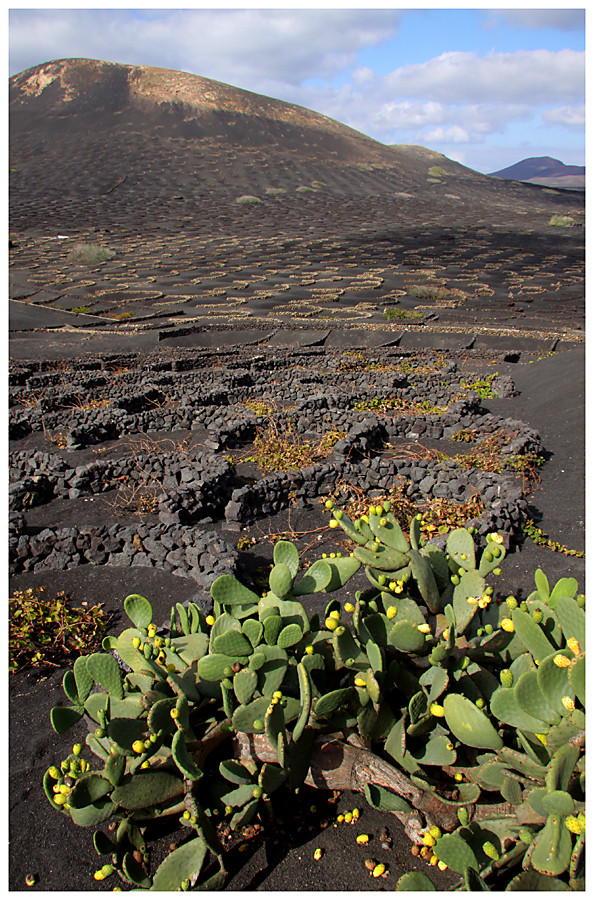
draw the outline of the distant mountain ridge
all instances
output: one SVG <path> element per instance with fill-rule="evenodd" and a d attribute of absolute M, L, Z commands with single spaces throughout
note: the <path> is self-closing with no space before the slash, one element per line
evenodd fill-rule
<path fill-rule="evenodd" d="M 526 182 L 553 187 L 572 189 L 585 189 L 585 166 L 567 165 L 555 158 L 545 156 L 528 158 L 508 167 L 489 174 L 493 177 Z"/>

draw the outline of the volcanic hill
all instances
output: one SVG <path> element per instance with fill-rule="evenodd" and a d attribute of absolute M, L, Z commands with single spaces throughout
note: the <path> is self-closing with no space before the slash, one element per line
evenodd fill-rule
<path fill-rule="evenodd" d="M 492 173 L 493 177 L 509 179 L 557 188 L 581 190 L 585 190 L 585 166 L 567 165 L 557 159 L 545 156 L 527 158 L 513 165 Z"/>
<path fill-rule="evenodd" d="M 12 215 L 40 218 L 40 210 L 61 206 L 61 216 L 84 210 L 78 204 L 97 203 L 102 210 L 107 197 L 110 216 L 118 220 L 122 205 L 148 204 L 155 213 L 179 214 L 181 201 L 234 202 L 239 196 L 274 197 L 276 192 L 309 193 L 317 190 L 339 198 L 391 197 L 396 193 L 414 194 L 423 219 L 436 205 L 475 201 L 482 206 L 531 198 L 530 189 L 501 183 L 420 147 L 386 146 L 338 122 L 303 107 L 262 96 L 195 75 L 152 67 L 123 65 L 87 59 L 65 59 L 36 66 L 10 78 L 10 194 Z M 92 204 L 86 211 L 90 219 L 97 210 Z"/>

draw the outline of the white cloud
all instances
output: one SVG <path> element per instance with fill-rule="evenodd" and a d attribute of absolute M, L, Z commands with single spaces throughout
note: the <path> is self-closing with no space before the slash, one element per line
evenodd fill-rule
<path fill-rule="evenodd" d="M 63 10 L 12 10 L 10 17 L 11 73 L 51 59 L 70 57 L 88 57 L 123 63 L 161 66 L 184 70 L 262 92 L 266 86 L 275 84 L 298 85 L 305 79 L 315 77 L 329 79 L 346 68 L 355 65 L 358 51 L 386 40 L 397 32 L 402 13 L 393 10 L 323 9 L 238 9 L 146 11 L 73 9 Z"/>
<path fill-rule="evenodd" d="M 474 52 L 447 52 L 424 63 L 403 66 L 385 77 L 386 89 L 395 96 L 422 97 L 453 103 L 470 102 L 517 102 L 535 104 L 581 100 L 584 93 L 585 71 L 585 53 L 573 50 L 537 50 L 506 53 L 492 52 L 481 58 Z"/>
<path fill-rule="evenodd" d="M 471 142 L 471 137 L 468 131 L 460 126 L 455 125 L 448 128 L 439 127 L 430 131 L 424 133 L 425 139 L 430 142 L 462 144 Z"/>
<path fill-rule="evenodd" d="M 585 105 L 575 107 L 561 107 L 543 111 L 541 116 L 544 123 L 548 125 L 561 125 L 573 129 L 582 131 L 585 126 Z"/>
<path fill-rule="evenodd" d="M 498 25 L 502 19 L 505 25 L 518 28 L 531 29 L 555 29 L 566 31 L 584 30 L 585 24 L 585 9 L 494 9 L 487 11 L 494 17 L 486 23 L 490 25 Z"/>
<path fill-rule="evenodd" d="M 368 67 L 358 67 L 352 71 L 351 77 L 355 86 L 360 87 L 374 81 L 376 76 L 373 70 Z"/>

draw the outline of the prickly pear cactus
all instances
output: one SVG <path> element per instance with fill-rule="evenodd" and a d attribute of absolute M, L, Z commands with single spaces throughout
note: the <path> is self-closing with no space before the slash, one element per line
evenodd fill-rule
<path fill-rule="evenodd" d="M 271 802 L 285 803 L 294 790 L 324 765 L 324 750 L 343 738 L 346 780 L 357 770 L 350 754 L 366 753 L 363 771 L 373 774 L 376 759 L 383 773 L 377 784 L 368 776 L 363 789 L 368 804 L 398 816 L 419 843 L 418 816 L 424 813 L 427 830 L 421 842 L 440 865 L 460 873 L 462 888 L 486 890 L 496 874 L 522 861 L 520 887 L 558 883 L 583 890 L 585 813 L 584 776 L 585 629 L 583 603 L 571 578 L 551 588 L 542 571 L 535 576 L 536 590 L 526 602 L 495 603 L 489 580 L 505 554 L 498 535 L 491 535 L 481 555 L 471 531 L 457 528 L 442 551 L 423 541 L 420 519 L 415 518 L 406 534 L 385 504 L 356 520 L 332 508 L 332 521 L 353 543 L 352 555 L 336 555 L 316 562 L 300 575 L 298 549 L 282 540 L 275 547 L 268 591 L 261 597 L 230 575 L 220 576 L 211 587 L 215 614 L 207 616 L 194 604 L 173 606 L 169 628 L 156 628 L 149 600 L 134 594 L 123 604 L 133 626 L 103 643 L 106 651 L 79 658 L 63 680 L 67 704 L 51 710 L 51 726 L 61 735 L 85 716 L 89 726 L 85 749 L 77 744 L 66 759 L 46 771 L 43 786 L 52 808 L 82 827 L 95 827 L 110 820 L 117 824 L 109 835 L 95 831 L 95 850 L 110 860 L 94 874 L 97 881 L 116 876 L 130 887 L 155 890 L 216 889 L 225 885 L 226 869 L 218 826 L 239 832 L 255 820 L 268 821 Z M 188 838 L 151 874 L 145 839 L 146 824 L 170 816 L 188 830 Z M 343 605 L 337 596 L 311 618 L 298 598 L 338 590 L 364 565 L 371 587 Z M 410 875 L 398 889 L 429 889 L 423 877 Z M 513 811 L 502 817 L 500 803 Z M 336 775 L 336 757 L 328 768 Z"/>

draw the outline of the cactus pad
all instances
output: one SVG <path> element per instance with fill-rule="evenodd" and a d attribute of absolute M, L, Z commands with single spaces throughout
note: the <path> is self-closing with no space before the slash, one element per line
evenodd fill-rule
<path fill-rule="evenodd" d="M 395 812 L 412 813 L 412 809 L 409 803 L 403 798 L 384 787 L 380 785 L 366 783 L 364 787 L 365 796 L 368 802 L 373 808 L 385 811 Z"/>
<path fill-rule="evenodd" d="M 138 628 L 147 627 L 152 621 L 153 611 L 150 602 L 145 598 L 137 594 L 131 594 L 124 599 L 124 608 L 126 613 L 137 629 Z"/>
<path fill-rule="evenodd" d="M 257 604 L 259 599 L 257 595 L 238 581 L 234 576 L 227 574 L 223 574 L 216 579 L 211 586 L 211 596 L 213 601 L 217 602 L 222 606 L 247 605 Z"/>
<path fill-rule="evenodd" d="M 233 665 L 236 660 L 234 657 L 223 654 L 213 654 L 211 653 L 198 661 L 197 672 L 200 678 L 206 681 L 221 681 L 225 676 L 225 669 Z"/>
<path fill-rule="evenodd" d="M 468 571 L 472 570 L 476 568 L 475 548 L 474 541 L 471 534 L 464 528 L 460 528 L 452 531 L 448 534 L 446 545 L 447 551 L 455 564 L 457 569 L 462 568 Z"/>
<path fill-rule="evenodd" d="M 114 789 L 111 796 L 114 803 L 128 810 L 143 809 L 156 805 L 163 806 L 170 800 L 183 794 L 183 781 L 179 776 L 163 771 L 147 771 L 126 777 L 120 785 Z"/>
<path fill-rule="evenodd" d="M 293 581 L 293 577 L 288 566 L 283 563 L 278 563 L 273 566 L 269 576 L 269 581 L 270 589 L 281 599 L 287 596 L 291 590 Z"/>
<path fill-rule="evenodd" d="M 435 891 L 436 887 L 428 876 L 423 872 L 416 870 L 408 871 L 398 879 L 395 890 L 400 891 Z"/>
<path fill-rule="evenodd" d="M 349 687 L 332 691 L 319 698 L 315 704 L 314 709 L 314 714 L 319 718 L 326 718 L 346 703 L 353 694 L 353 689 Z"/>
<path fill-rule="evenodd" d="M 273 560 L 275 564 L 283 564 L 288 568 L 292 579 L 296 577 L 299 567 L 299 553 L 296 547 L 291 541 L 281 540 L 276 542 L 273 553 Z"/>
<path fill-rule="evenodd" d="M 307 570 L 301 580 L 294 585 L 292 593 L 295 597 L 318 592 L 325 590 L 331 582 L 333 575 L 331 567 L 323 560 L 318 560 Z"/>
<path fill-rule="evenodd" d="M 285 649 L 293 646 L 301 640 L 303 636 L 303 632 L 300 626 L 296 623 L 292 623 L 285 626 L 278 635 L 277 640 L 277 645 L 281 648 Z"/>
<path fill-rule="evenodd" d="M 241 629 L 250 642 L 253 648 L 257 647 L 262 639 L 263 631 L 262 623 L 256 619 L 249 618 L 243 623 Z"/>
<path fill-rule="evenodd" d="M 443 704 L 445 718 L 448 726 L 457 739 L 469 746 L 481 749 L 499 750 L 503 745 L 503 741 L 487 717 L 472 701 L 460 694 L 448 694 L 445 698 Z"/>
<path fill-rule="evenodd" d="M 65 733 L 68 729 L 77 723 L 81 719 L 83 712 L 79 707 L 68 706 L 70 707 L 55 707 L 51 709 L 50 718 L 52 727 L 56 733 L 61 734 Z"/>
<path fill-rule="evenodd" d="M 572 843 L 571 834 L 565 826 L 562 815 L 552 814 L 548 816 L 544 827 L 536 839 L 531 854 L 531 865 L 539 872 L 546 875 L 559 875 L 566 870 L 570 862 L 572 850 Z"/>
<path fill-rule="evenodd" d="M 424 634 L 419 631 L 416 624 L 407 620 L 397 621 L 388 634 L 388 642 L 397 649 L 404 652 L 417 653 L 423 649 L 426 643 Z"/>
<path fill-rule="evenodd" d="M 181 889 L 182 882 L 191 881 L 197 877 L 202 867 L 207 851 L 207 846 L 202 837 L 196 837 L 168 854 L 158 868 L 153 879 L 151 890 L 156 891 L 176 891 Z"/>
<path fill-rule="evenodd" d="M 68 801 L 71 807 L 79 809 L 94 803 L 99 799 L 103 797 L 111 791 L 113 786 L 109 780 L 98 774 L 93 773 L 79 778 L 68 796 Z"/>
<path fill-rule="evenodd" d="M 108 653 L 94 653 L 87 657 L 86 664 L 87 672 L 95 681 L 107 690 L 111 697 L 120 700 L 124 698 L 123 688 L 120 670 L 117 661 L 114 656 Z"/>
<path fill-rule="evenodd" d="M 451 869 L 463 875 L 465 870 L 468 866 L 478 872 L 480 867 L 473 851 L 467 842 L 459 834 L 444 834 L 436 843 L 433 849 L 435 855 Z"/>
<path fill-rule="evenodd" d="M 184 733 L 181 731 L 176 731 L 172 741 L 171 748 L 173 759 L 182 775 L 193 782 L 201 777 L 202 772 L 194 762 L 187 749 Z"/>
<path fill-rule="evenodd" d="M 252 645 L 246 636 L 238 631 L 230 630 L 216 636 L 212 644 L 212 649 L 215 654 L 220 654 L 232 657 L 248 657 L 252 652 Z"/>

